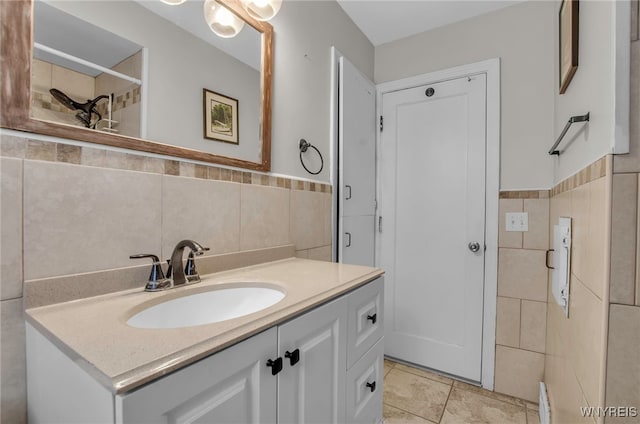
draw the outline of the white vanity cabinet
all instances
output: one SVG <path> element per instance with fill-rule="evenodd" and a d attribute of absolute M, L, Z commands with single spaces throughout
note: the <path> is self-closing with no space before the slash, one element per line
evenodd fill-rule
<path fill-rule="evenodd" d="M 380 423 L 382 419 L 383 366 L 382 311 L 383 278 L 381 277 L 364 286 L 188 366 L 127 393 L 113 396 L 101 385 L 84 373 L 84 380 L 73 377 L 60 387 L 60 376 L 75 368 L 77 373 L 83 373 L 68 357 L 60 353 L 55 364 L 48 361 L 49 353 L 43 350 L 44 345 L 57 349 L 36 330 L 28 325 L 28 361 L 39 361 L 36 368 L 29 362 L 29 400 L 30 422 L 37 423 L 57 422 L 168 423 Z M 49 369 L 58 369 L 57 380 L 51 381 Z"/>

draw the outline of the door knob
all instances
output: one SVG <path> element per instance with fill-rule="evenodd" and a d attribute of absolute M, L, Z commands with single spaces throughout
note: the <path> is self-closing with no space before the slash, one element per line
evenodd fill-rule
<path fill-rule="evenodd" d="M 468 245 L 469 250 L 475 253 L 479 251 L 480 249 L 480 243 L 478 242 L 470 242 Z"/>

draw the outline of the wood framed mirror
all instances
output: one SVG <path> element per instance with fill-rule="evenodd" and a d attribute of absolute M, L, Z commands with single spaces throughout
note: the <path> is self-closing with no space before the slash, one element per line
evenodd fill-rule
<path fill-rule="evenodd" d="M 273 42 L 273 29 L 270 24 L 255 20 L 245 12 L 239 0 L 216 0 L 245 22 L 245 26 L 258 32 L 260 47 L 259 57 L 260 71 L 257 75 L 255 96 L 258 107 L 251 110 L 241 98 L 237 107 L 241 121 L 244 113 L 254 119 L 248 124 L 250 131 L 243 131 L 242 121 L 238 126 L 240 137 L 237 145 L 215 141 L 203 136 L 203 115 L 206 108 L 203 97 L 203 89 L 223 94 L 221 98 L 239 98 L 227 80 L 216 74 L 219 66 L 203 69 L 192 67 L 183 71 L 173 79 L 155 78 L 153 64 L 161 63 L 167 66 L 185 60 L 179 51 L 172 56 L 158 54 L 149 47 L 148 77 L 156 86 L 142 84 L 143 95 L 152 95 L 147 101 L 149 105 L 164 105 L 174 109 L 176 117 L 166 111 L 155 116 L 149 110 L 149 119 L 143 116 L 141 126 L 151 127 L 153 122 L 164 124 L 168 131 L 153 127 L 154 131 L 148 131 L 148 136 L 128 136 L 35 117 L 32 111 L 34 103 L 32 77 L 34 70 L 34 0 L 0 1 L 1 32 L 0 69 L 2 77 L 0 112 L 0 127 L 6 128 L 181 158 L 266 172 L 270 170 L 271 156 L 271 102 Z M 251 158 L 236 154 L 238 144 L 250 151 Z M 211 79 L 204 82 L 191 75 L 191 68 Z M 158 96 L 158 86 L 171 93 L 172 97 L 164 99 Z M 185 134 L 197 131 L 198 136 L 193 135 L 186 144 L 180 145 L 175 142 L 188 138 Z M 188 81 L 194 86 L 182 90 L 178 84 L 181 80 Z M 74 2 L 90 8 L 101 2 Z M 188 128 L 181 129 L 178 125 L 189 120 Z M 142 23 L 136 31 L 149 30 Z M 132 7 L 143 8 L 135 2 L 130 2 Z M 182 51 L 186 54 L 191 48 L 183 47 Z M 203 18 L 201 25 L 208 31 Z M 176 130 L 172 136 L 164 134 Z M 198 45 L 209 45 L 200 40 Z M 144 46 L 139 40 L 131 40 Z M 110 2 L 120 4 L 126 2 Z"/>

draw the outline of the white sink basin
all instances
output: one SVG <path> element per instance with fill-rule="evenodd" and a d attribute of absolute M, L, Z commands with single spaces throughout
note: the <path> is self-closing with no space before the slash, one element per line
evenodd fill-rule
<path fill-rule="evenodd" d="M 222 288 L 177 298 L 152 306 L 136 314 L 127 321 L 128 325 L 136 328 L 163 329 L 188 327 L 219 322 L 247 315 L 267 308 L 277 303 L 284 298 L 285 293 L 277 289 L 264 287 L 237 287 L 233 288 Z"/>

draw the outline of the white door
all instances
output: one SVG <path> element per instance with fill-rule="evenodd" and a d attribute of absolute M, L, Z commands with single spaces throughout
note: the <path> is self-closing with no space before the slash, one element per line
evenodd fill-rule
<path fill-rule="evenodd" d="M 278 328 L 279 346 L 279 355 L 284 361 L 284 366 L 278 377 L 278 423 L 285 424 L 323 423 L 324 424 L 344 422 L 346 407 L 345 393 L 347 337 L 347 298 L 342 298 L 317 308 L 306 314 L 282 325 Z"/>
<path fill-rule="evenodd" d="M 386 291 L 385 354 L 473 381 L 481 381 L 484 275 L 485 213 L 486 74 L 478 75 L 382 94 L 383 127 L 380 140 L 380 214 L 383 219 L 380 247 L 380 265 L 386 272 Z"/>
<path fill-rule="evenodd" d="M 374 243 L 375 225 L 375 139 L 376 134 L 375 117 L 375 86 L 346 59 L 341 57 L 339 63 L 340 68 L 339 87 L 339 177 L 338 209 L 339 223 L 338 258 L 339 262 L 362 265 L 373 266 L 375 259 L 375 247 Z"/>

